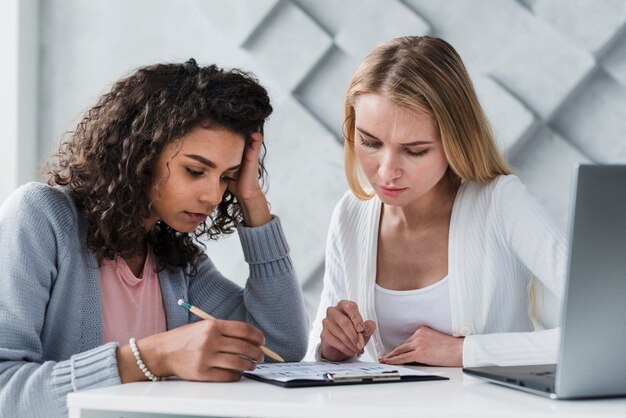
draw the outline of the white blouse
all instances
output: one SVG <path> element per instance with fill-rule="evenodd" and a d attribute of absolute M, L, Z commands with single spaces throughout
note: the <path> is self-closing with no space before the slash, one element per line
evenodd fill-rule
<path fill-rule="evenodd" d="M 540 364 L 556 362 L 559 340 L 559 329 L 535 329 L 531 316 L 531 303 L 529 292 L 533 276 L 559 300 L 563 297 L 565 280 L 567 245 L 565 233 L 515 175 L 499 176 L 488 183 L 463 182 L 457 193 L 451 215 L 448 244 L 448 282 L 453 336 L 464 336 L 463 366 Z M 356 302 L 364 319 L 378 321 L 375 305 L 375 286 L 378 234 L 382 202 L 376 197 L 363 202 L 348 191 L 336 206 L 330 224 L 326 251 L 324 285 L 317 314 L 310 335 L 306 359 L 320 358 L 317 354 L 326 309 L 344 299 Z M 367 357 L 375 360 L 386 351 L 378 330 L 372 337 L 366 348 Z M 553 323 L 559 323 L 553 318 L 546 318 Z"/>

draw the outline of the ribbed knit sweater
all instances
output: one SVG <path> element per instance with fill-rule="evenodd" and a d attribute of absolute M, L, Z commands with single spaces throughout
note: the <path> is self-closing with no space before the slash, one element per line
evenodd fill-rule
<path fill-rule="evenodd" d="M 68 392 L 119 384 L 120 378 L 116 361 L 116 343 L 103 344 L 102 308 L 98 264 L 93 254 L 86 246 L 86 220 L 64 189 L 31 182 L 15 191 L 0 208 L 0 417 L 59 417 L 67 415 L 66 396 Z M 265 335 L 268 347 L 279 353 L 287 360 L 301 360 L 306 348 L 307 321 L 301 293 L 278 218 L 274 217 L 269 223 L 257 228 L 238 227 L 238 232 L 251 273 L 244 289 L 224 278 L 208 258 L 199 263 L 197 276 L 190 277 L 182 268 L 158 272 L 168 330 L 198 320 L 176 303 L 180 297 L 218 318 L 245 321 L 259 328 Z"/>
<path fill-rule="evenodd" d="M 531 318 L 530 284 L 533 275 L 560 300 L 563 296 L 565 279 L 567 246 L 565 234 L 516 176 L 500 176 L 488 183 L 463 182 L 457 193 L 451 215 L 448 249 L 448 274 L 453 336 L 464 336 L 463 366 L 538 364 L 556 362 L 559 340 L 559 329 L 535 330 Z M 345 299 L 356 302 L 364 319 L 377 320 L 374 301 L 378 235 L 382 202 L 376 197 L 362 202 L 349 191 L 336 206 L 330 225 L 327 243 L 324 285 L 316 318 L 310 336 L 306 359 L 319 358 L 320 335 L 327 308 Z M 369 357 L 374 360 L 385 353 L 378 329 L 365 349 Z"/>

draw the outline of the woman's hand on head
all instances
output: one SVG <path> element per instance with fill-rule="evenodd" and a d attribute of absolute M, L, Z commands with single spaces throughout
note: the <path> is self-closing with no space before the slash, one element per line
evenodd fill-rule
<path fill-rule="evenodd" d="M 359 311 L 356 303 L 346 300 L 342 300 L 336 306 L 328 308 L 326 317 L 322 322 L 323 328 L 321 334 L 321 354 L 325 359 L 333 361 L 340 361 L 355 357 L 363 353 L 364 349 L 376 328 L 375 322 L 370 320 L 364 321 Z"/>
<path fill-rule="evenodd" d="M 156 376 L 177 376 L 185 380 L 226 382 L 239 380 L 243 372 L 254 370 L 257 363 L 262 362 L 264 358 L 260 346 L 265 343 L 264 338 L 260 331 L 251 325 L 237 321 L 213 320 L 204 320 L 145 338 L 137 342 L 144 363 Z M 128 346 L 118 348 L 118 365 L 122 382 L 144 380 L 137 364 L 130 364 L 127 370 L 122 370 L 124 362 L 119 360 Z M 139 378 L 131 378 L 136 375 L 139 370 Z"/>
<path fill-rule="evenodd" d="M 238 171 L 237 179 L 229 184 L 228 190 L 236 196 L 239 201 L 244 201 L 258 198 L 264 195 L 259 182 L 258 172 L 259 168 L 259 159 L 263 141 L 263 134 L 256 132 L 251 135 L 250 140 L 246 140 L 246 144 L 244 148 L 241 165 Z"/>
<path fill-rule="evenodd" d="M 410 337 L 404 342 L 387 354 L 378 359 L 380 362 L 386 364 L 396 364 L 419 363 L 433 366 L 456 367 L 462 367 L 462 358 L 464 338 L 451 336 L 432 329 L 423 325 Z"/>
<path fill-rule="evenodd" d="M 237 179 L 229 185 L 228 190 L 237 197 L 242 209 L 245 224 L 250 227 L 260 226 L 270 221 L 271 217 L 266 199 L 259 182 L 258 171 L 259 173 L 259 159 L 263 141 L 263 136 L 259 131 L 252 134 L 244 149 L 241 166 L 238 173 Z"/>

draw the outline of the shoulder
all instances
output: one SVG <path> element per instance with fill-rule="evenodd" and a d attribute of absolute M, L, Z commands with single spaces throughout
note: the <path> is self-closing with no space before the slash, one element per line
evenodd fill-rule
<path fill-rule="evenodd" d="M 368 200 L 364 200 L 360 199 L 353 194 L 352 191 L 348 190 L 339 201 L 336 205 L 333 213 L 333 217 L 335 220 L 343 223 L 348 221 L 355 222 L 361 219 L 373 210 L 375 210 L 379 200 L 375 197 Z"/>
<path fill-rule="evenodd" d="M 0 207 L 0 220 L 4 221 L 36 226 L 36 223 L 47 222 L 58 227 L 69 226 L 69 224 L 75 224 L 77 216 L 76 208 L 71 198 L 63 188 L 57 186 L 53 187 L 43 183 L 36 182 L 32 182 L 21 186 L 12 193 Z"/>
<path fill-rule="evenodd" d="M 31 182 L 17 188 L 7 199 L 2 205 L 3 211 L 18 209 L 28 211 L 36 210 L 41 211 L 51 211 L 67 209 L 72 210 L 69 199 L 71 199 L 61 187 L 55 187 L 39 182 Z"/>
<path fill-rule="evenodd" d="M 520 188 L 524 186 L 520 179 L 515 175 L 512 174 L 508 175 L 500 175 L 487 182 L 468 181 L 463 183 L 463 187 L 467 189 L 469 193 L 476 194 L 488 194 L 499 193 L 503 190 Z"/>
<path fill-rule="evenodd" d="M 526 187 L 517 176 L 512 175 L 500 175 L 488 182 L 466 182 L 462 184 L 461 189 L 462 196 L 465 200 L 469 200 L 487 205 L 497 204 L 501 199 L 514 198 L 524 195 L 527 191 Z"/>
<path fill-rule="evenodd" d="M 378 219 L 380 204 L 379 200 L 375 195 L 372 199 L 366 200 L 359 199 L 351 191 L 347 191 L 337 204 L 334 209 L 330 224 L 328 238 L 328 242 L 334 242 L 338 239 L 342 242 L 352 243 L 356 240 L 365 240 L 375 228 L 375 223 Z"/>

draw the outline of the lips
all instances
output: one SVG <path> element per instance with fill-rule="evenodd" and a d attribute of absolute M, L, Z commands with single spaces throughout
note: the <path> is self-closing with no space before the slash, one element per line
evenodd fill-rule
<path fill-rule="evenodd" d="M 191 221 L 198 223 L 200 223 L 204 222 L 209 215 L 210 214 L 189 212 L 185 211 L 185 214 L 189 217 Z"/>
<path fill-rule="evenodd" d="M 398 196 L 399 195 L 408 188 L 388 187 L 379 185 L 378 187 L 385 196 L 394 197 Z"/>

